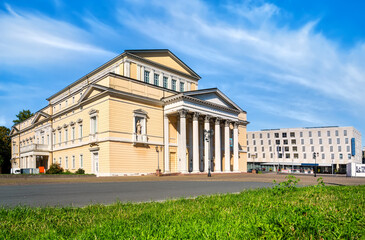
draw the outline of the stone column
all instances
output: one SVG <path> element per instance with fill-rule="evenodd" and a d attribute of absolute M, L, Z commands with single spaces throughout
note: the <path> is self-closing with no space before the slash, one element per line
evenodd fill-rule
<path fill-rule="evenodd" d="M 179 144 L 180 144 L 180 154 L 179 154 L 181 162 L 181 172 L 184 173 L 188 173 L 187 168 L 186 149 L 186 117 L 187 111 L 183 109 L 179 111 L 180 119 L 180 140 L 181 140 Z"/>
<path fill-rule="evenodd" d="M 220 132 L 220 119 L 217 118 L 215 121 L 215 172 L 221 172 L 222 169 L 221 164 L 221 144 L 220 137 L 221 139 Z"/>
<path fill-rule="evenodd" d="M 169 161 L 170 163 L 169 154 L 169 120 L 167 115 L 165 113 L 164 118 L 164 172 L 166 173 L 170 172 L 170 166 Z"/>
<path fill-rule="evenodd" d="M 234 172 L 238 172 L 239 170 L 239 151 L 238 134 L 238 124 L 236 123 L 234 123 L 233 138 L 233 151 L 234 157 L 233 166 L 233 170 Z"/>
<path fill-rule="evenodd" d="M 210 133 L 206 134 L 208 135 L 204 134 L 204 169 L 205 172 L 208 172 L 210 157 L 210 137 Z M 204 123 L 204 131 L 210 131 L 210 118 L 209 116 L 205 116 Z"/>
<path fill-rule="evenodd" d="M 225 135 L 224 133 L 225 141 L 225 163 L 224 172 L 230 172 L 230 130 L 229 126 L 230 124 L 228 120 L 226 120 L 225 123 Z"/>
<path fill-rule="evenodd" d="M 199 172 L 199 120 L 198 122 L 199 117 L 199 113 L 194 113 L 193 118 L 193 172 L 195 173 Z"/>

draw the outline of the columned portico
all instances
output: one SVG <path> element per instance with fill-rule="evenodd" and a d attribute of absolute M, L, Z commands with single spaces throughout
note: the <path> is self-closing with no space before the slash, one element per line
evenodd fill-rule
<path fill-rule="evenodd" d="M 238 124 L 247 124 L 247 122 L 239 116 L 243 111 L 228 99 L 224 98 L 218 90 L 208 90 L 211 92 L 206 97 L 201 95 L 197 97 L 191 95 L 197 91 L 178 94 L 164 99 L 165 102 L 164 109 L 165 118 L 164 123 L 165 166 L 164 172 L 175 171 L 185 173 L 192 172 L 190 173 L 208 172 L 210 170 L 216 172 L 238 172 L 241 168 L 239 154 L 239 139 Z M 231 165 L 231 151 L 233 154 L 233 168 Z M 177 159 L 174 159 L 175 151 L 177 147 Z M 187 159 L 187 145 L 189 152 L 189 159 Z M 166 116 L 171 116 L 171 128 L 169 128 L 170 124 L 170 118 Z M 171 129 L 176 129 L 172 134 Z"/>

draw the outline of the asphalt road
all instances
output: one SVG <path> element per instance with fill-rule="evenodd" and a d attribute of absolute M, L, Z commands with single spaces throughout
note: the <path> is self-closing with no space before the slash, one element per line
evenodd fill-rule
<path fill-rule="evenodd" d="M 70 206 L 81 207 L 86 205 L 99 203 L 102 204 L 110 204 L 117 201 L 126 202 L 135 202 L 158 201 L 169 199 L 174 199 L 184 197 L 192 197 L 220 193 L 226 193 L 239 192 L 245 189 L 249 189 L 272 186 L 272 183 L 256 182 L 227 182 L 181 181 L 166 181 L 164 182 L 117 182 L 95 183 L 48 184 L 32 185 L 0 186 L 0 206 L 11 207 L 20 205 L 36 207 L 53 206 Z"/>

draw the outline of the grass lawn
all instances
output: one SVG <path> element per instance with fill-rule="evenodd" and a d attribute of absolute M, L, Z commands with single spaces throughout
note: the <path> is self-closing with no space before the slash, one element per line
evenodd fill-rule
<path fill-rule="evenodd" d="M 217 239 L 253 239 L 257 238 L 276 239 L 283 238 L 306 239 L 365 239 L 365 186 L 338 186 L 334 187 L 312 187 L 276 189 L 264 189 L 245 191 L 239 194 L 219 195 L 172 201 L 135 204 L 126 204 L 118 203 L 109 206 L 93 205 L 83 208 L 30 208 L 20 207 L 12 209 L 0 208 L 0 239 L 114 239 Z"/>

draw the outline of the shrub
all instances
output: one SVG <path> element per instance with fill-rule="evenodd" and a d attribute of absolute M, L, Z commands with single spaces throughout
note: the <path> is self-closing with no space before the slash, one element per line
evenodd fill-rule
<path fill-rule="evenodd" d="M 54 162 L 46 172 L 46 174 L 61 174 L 65 171 L 64 170 L 60 165 L 61 164 L 55 163 Z"/>
<path fill-rule="evenodd" d="M 85 174 L 85 170 L 81 168 L 80 168 L 74 173 L 79 174 Z"/>

